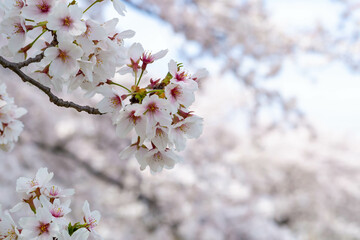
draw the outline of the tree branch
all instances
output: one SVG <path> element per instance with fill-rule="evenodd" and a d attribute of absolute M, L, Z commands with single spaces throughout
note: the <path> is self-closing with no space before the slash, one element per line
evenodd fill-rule
<path fill-rule="evenodd" d="M 98 109 L 90 107 L 91 106 L 82 106 L 70 101 L 66 101 L 58 97 L 52 93 L 50 88 L 45 86 L 39 82 L 30 77 L 21 71 L 21 68 L 35 62 L 40 62 L 43 57 L 43 53 L 41 53 L 36 56 L 25 61 L 24 62 L 16 63 L 11 62 L 0 56 L 0 65 L 11 70 L 17 74 L 22 80 L 23 82 L 27 82 L 35 86 L 45 93 L 49 98 L 50 102 L 51 102 L 60 107 L 71 108 L 72 108 L 80 112 L 84 111 L 90 114 L 98 115 L 102 115 L 102 114 Z"/>
<path fill-rule="evenodd" d="M 66 160 L 70 160 L 78 166 L 85 170 L 89 174 L 102 181 L 105 183 L 110 184 L 116 186 L 120 191 L 125 189 L 124 183 L 120 180 L 114 178 L 106 173 L 96 169 L 88 162 L 90 161 L 85 161 L 80 159 L 73 153 L 68 150 L 63 146 L 59 144 L 52 146 L 44 142 L 40 142 L 34 141 L 35 145 L 40 149 L 47 152 L 55 154 L 57 156 L 63 156 Z M 153 208 L 158 206 L 156 200 L 154 197 L 148 196 L 141 192 L 139 188 L 137 199 L 143 202 L 147 205 Z"/>
<path fill-rule="evenodd" d="M 43 142 L 35 142 L 36 145 L 41 149 L 55 154 L 58 156 L 62 156 L 69 160 L 73 162 L 77 165 L 86 170 L 88 173 L 106 183 L 117 186 L 118 188 L 122 190 L 124 189 L 124 185 L 121 181 L 114 178 L 110 176 L 103 172 L 96 169 L 90 164 L 89 165 L 88 161 L 84 161 L 80 159 L 73 153 L 63 147 L 64 146 L 58 145 L 52 146 L 47 144 Z"/>

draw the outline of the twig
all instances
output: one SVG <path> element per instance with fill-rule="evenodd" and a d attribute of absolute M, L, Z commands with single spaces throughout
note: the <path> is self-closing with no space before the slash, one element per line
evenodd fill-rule
<path fill-rule="evenodd" d="M 22 62 L 17 63 L 17 67 L 20 68 L 22 68 L 31 64 L 32 63 L 39 62 L 43 59 L 44 55 L 44 52 L 41 53 L 32 58 L 30 58 Z"/>
<path fill-rule="evenodd" d="M 40 54 L 35 57 L 19 63 L 15 63 L 11 62 L 0 56 L 0 63 L 4 68 L 8 68 L 14 72 L 21 78 L 23 82 L 27 82 L 35 86 L 45 93 L 47 95 L 48 95 L 50 101 L 56 105 L 60 107 L 71 108 L 75 109 L 79 112 L 83 112 L 82 111 L 86 112 L 90 114 L 98 115 L 102 115 L 102 114 L 98 109 L 90 107 L 91 106 L 82 106 L 70 101 L 66 101 L 58 97 L 52 93 L 50 88 L 45 86 L 27 75 L 20 70 L 23 67 L 35 62 L 39 61 L 43 58 L 43 54 Z"/>
<path fill-rule="evenodd" d="M 20 69 L 31 64 L 31 63 L 40 62 L 44 57 L 44 51 L 32 58 L 30 58 L 22 62 L 16 63 L 18 68 Z M 49 44 L 48 44 L 47 48 L 56 46 L 58 43 L 56 35 L 54 35 L 54 37 L 53 41 Z"/>

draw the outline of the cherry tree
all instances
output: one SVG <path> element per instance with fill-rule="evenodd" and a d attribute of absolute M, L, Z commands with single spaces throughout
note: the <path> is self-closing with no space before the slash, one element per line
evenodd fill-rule
<path fill-rule="evenodd" d="M 158 78 L 147 78 L 148 66 L 167 54 L 167 49 L 154 54 L 144 50 L 140 43 L 135 43 L 128 47 L 124 47 L 124 39 L 132 37 L 135 33 L 130 30 L 118 33 L 116 27 L 119 20 L 115 18 L 105 22 L 99 23 L 88 18 L 86 13 L 97 7 L 104 0 L 96 0 L 83 10 L 76 1 L 40 0 L 33 1 L 13 0 L 0 3 L 2 19 L 0 29 L 4 39 L 1 49 L 0 64 L 14 72 L 24 82 L 36 87 L 48 96 L 50 101 L 59 107 L 72 108 L 80 112 L 96 115 L 109 114 L 119 136 L 125 137 L 135 128 L 134 141 L 119 156 L 128 157 L 134 154 L 142 171 L 149 166 L 151 173 L 161 172 L 163 168 L 171 169 L 182 159 L 174 152 L 184 150 L 186 138 L 198 138 L 202 130 L 202 119 L 188 109 L 195 99 L 194 93 L 198 88 L 198 82 L 207 75 L 207 71 L 203 69 L 192 75 L 181 64 L 171 60 L 168 66 L 168 74 Z M 89 231 L 98 239 L 102 238 L 94 230 L 100 218 L 99 212 L 89 211 L 89 204 L 86 200 L 83 207 L 84 223 L 67 224 L 63 217 L 70 212 L 69 201 L 64 203 L 60 202 L 60 197 L 67 197 L 68 191 L 62 191 L 56 186 L 47 186 L 54 173 L 47 173 L 47 168 L 40 168 L 35 178 L 18 178 L 16 190 L 23 194 L 21 202 L 11 209 L 15 212 L 20 210 L 25 205 L 31 209 L 35 216 L 19 219 L 19 228 L 7 211 L 0 219 L 3 226 L 0 230 L 0 238 L 6 239 L 88 239 Z M 5 83 L 1 83 L 1 130 L 1 149 L 8 151 L 12 150 L 23 128 L 19 118 L 26 113 L 26 109 L 15 106 L 13 99 L 7 95 Z M 71 92 L 80 87 L 88 97 L 100 93 L 104 98 L 97 104 L 97 108 L 81 105 L 58 97 L 54 92 L 65 90 Z M 114 80 L 116 73 L 130 75 L 134 84 L 127 86 Z M 120 15 L 124 15 L 125 7 L 120 0 L 113 0 L 113 6 Z"/>
<path fill-rule="evenodd" d="M 43 95 L 30 81 L 20 87 L 19 76 L 2 69 L 9 92 L 19 106 L 27 109 L 29 113 L 13 104 L 9 105 L 17 114 L 11 117 L 12 121 L 23 120 L 25 128 L 11 153 L 0 152 L 0 189 L 7 194 L 0 197 L 4 209 L 10 209 L 19 201 L 27 211 L 31 221 L 17 221 L 26 216 L 22 212 L 10 213 L 14 221 L 5 213 L 0 217 L 12 233 L 25 227 L 24 235 L 32 232 L 28 223 L 40 222 L 24 200 L 36 195 L 37 190 L 22 197 L 14 193 L 14 179 L 25 176 L 33 180 L 36 170 L 45 166 L 54 173 L 53 182 L 39 188 L 42 197 L 33 199 L 37 208 L 52 210 L 55 216 L 40 212 L 44 220 L 52 219 L 49 226 L 63 227 L 62 219 L 81 228 L 72 233 L 67 229 L 56 232 L 64 239 L 95 237 L 94 230 L 106 239 L 219 239 L 283 240 L 292 239 L 354 239 L 358 238 L 359 220 L 356 211 L 360 197 L 357 184 L 359 167 L 357 141 L 337 136 L 329 139 L 329 135 L 318 130 L 318 138 L 309 143 L 307 132 L 302 129 L 284 133 L 277 129 L 262 138 L 260 145 L 254 145 L 248 134 L 238 132 L 229 122 L 229 112 L 234 115 L 239 106 L 247 109 L 252 119 L 252 132 L 270 128 L 256 119 L 269 100 L 280 104 L 284 110 L 284 121 L 290 112 L 306 125 L 306 121 L 292 99 L 286 99 L 277 91 L 266 87 L 265 81 L 278 73 L 286 59 L 294 57 L 297 51 L 312 51 L 337 59 L 341 56 L 357 57 L 343 48 L 327 48 L 340 40 L 349 41 L 349 37 L 339 38 L 326 32 L 320 27 L 294 37 L 272 23 L 262 1 L 148 1 L 127 1 L 138 8 L 171 23 L 176 31 L 183 32 L 188 39 L 196 40 L 203 47 L 201 52 L 184 51 L 193 63 L 202 54 L 211 53 L 226 60 L 220 64 L 225 73 L 232 72 L 245 87 L 235 95 L 226 94 L 232 91 L 215 79 L 224 79 L 222 73 L 206 81 L 196 81 L 201 91 L 197 96 L 196 106 L 192 106 L 195 87 L 182 66 L 172 60 L 167 67 L 168 76 L 152 76 L 150 66 L 165 54 L 165 50 L 152 54 L 136 43 L 123 46 L 134 33 L 130 31 L 119 31 L 112 27 L 117 21 L 102 22 L 81 17 L 92 31 L 74 37 L 73 45 L 65 45 L 69 37 L 66 33 L 55 39 L 51 32 L 63 30 L 47 30 L 27 52 L 27 61 L 44 52 L 39 58 L 27 66 L 11 65 L 45 87 Z M 4 38 L 3 43 L 7 49 L 1 54 L 6 60 L 18 64 L 24 61 L 24 53 L 18 54 L 15 41 Z M 200 134 L 202 120 L 191 112 L 179 111 L 170 128 L 165 126 L 176 109 L 186 109 L 190 107 L 205 119 L 204 135 L 196 143 L 191 140 Z M 185 161 L 173 171 L 164 171 L 159 175 L 149 174 L 171 166 L 181 160 L 174 153 L 184 149 L 184 143 L 192 141 L 185 150 Z M 60 56 L 59 50 L 66 51 L 68 46 L 79 47 L 93 58 L 73 61 L 76 51 Z M 25 32 L 40 31 L 31 36 L 14 35 L 12 40 L 24 41 L 24 47 L 42 33 L 44 25 Z M 91 219 L 86 221 L 94 208 L 101 210 L 102 217 L 96 227 L 91 228 Z M 89 1 L 83 10 L 96 2 L 85 14 L 92 14 L 106 4 L 119 3 Z M 73 65 L 61 65 L 63 56 L 83 70 L 79 75 L 66 77 L 74 70 Z M 123 48 L 119 61 L 112 61 L 113 54 L 106 52 L 107 47 Z M 51 193 L 65 189 L 69 192 L 51 204 Z M 51 63 L 57 62 L 66 72 L 53 68 L 51 74 L 65 74 L 55 79 L 50 73 Z M 50 205 L 63 208 L 64 217 L 56 218 L 61 212 L 54 212 Z M 92 99 L 78 99 L 79 90 L 84 91 Z M 169 75 L 173 77 L 167 85 L 159 87 Z M 100 78 L 112 74 L 115 65 L 117 77 Z M 76 198 L 67 201 L 74 193 L 69 187 L 76 189 Z M 105 39 L 102 27 L 111 34 Z M 19 121 L 16 125 L 19 135 L 22 128 Z M 124 9 L 120 3 L 116 8 L 122 13 Z M 8 142 L 7 151 L 16 139 Z M 135 93 L 124 98 L 129 92 L 124 87 Z M 70 92 L 64 98 L 61 90 Z M 12 6 L 4 1 L 7 10 Z M 162 123 L 151 127 L 156 120 Z M 133 135 L 131 142 L 128 137 L 131 131 Z M 156 159 L 161 159 L 164 163 L 158 164 Z M 93 50 L 98 43 L 101 49 Z M 150 171 L 138 171 L 149 167 Z M 37 24 L 26 22 L 25 26 Z M 86 199 L 92 208 L 87 208 Z M 67 108 L 56 107 L 53 103 Z"/>

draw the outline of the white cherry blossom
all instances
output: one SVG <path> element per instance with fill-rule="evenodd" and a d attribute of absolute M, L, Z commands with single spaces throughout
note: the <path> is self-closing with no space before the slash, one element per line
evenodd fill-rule
<path fill-rule="evenodd" d="M 60 1 L 56 6 L 56 11 L 48 17 L 48 21 L 47 26 L 50 30 L 56 30 L 58 36 L 65 35 L 77 36 L 80 35 L 86 31 L 86 27 L 85 23 L 81 20 L 82 14 L 82 10 L 76 5 L 72 5 L 68 6 Z"/>
<path fill-rule="evenodd" d="M 148 165 L 152 173 L 156 173 L 161 172 L 163 168 L 170 169 L 172 169 L 175 165 L 177 163 L 181 161 L 181 158 L 175 154 L 172 150 L 168 149 L 161 151 L 158 149 L 154 148 L 145 154 L 143 158 L 143 161 L 138 161 L 141 162 L 141 168 L 139 169 L 144 170 Z"/>
<path fill-rule="evenodd" d="M 120 15 L 125 16 L 126 8 L 124 4 L 123 4 L 121 0 L 112 0 L 113 4 L 113 5 L 115 9 Z"/>
<path fill-rule="evenodd" d="M 73 224 L 66 217 L 71 211 L 70 207 L 71 199 L 64 202 L 59 198 L 67 197 L 73 194 L 73 190 L 68 189 L 62 190 L 58 187 L 49 184 L 45 187 L 41 187 L 52 178 L 52 174 L 48 173 L 46 168 L 40 168 L 34 179 L 22 177 L 17 180 L 17 191 L 21 193 L 21 197 L 22 201 L 14 206 L 10 211 L 20 215 L 19 226 L 14 222 L 7 210 L 3 215 L 0 204 L 0 239 L 7 240 L 27 239 L 36 240 L 70 239 L 83 240 L 88 239 L 90 232 L 97 239 L 102 239 L 100 235 L 96 233 L 95 228 L 98 224 L 100 220 L 100 213 L 97 211 L 90 211 L 89 204 L 86 200 L 82 209 L 84 213 L 83 224 L 79 221 Z M 36 193 L 33 195 L 28 195 L 28 193 Z M 34 184 L 28 185 L 29 182 Z M 30 214 L 32 216 L 25 216 Z"/>
<path fill-rule="evenodd" d="M 141 58 L 144 52 L 144 50 L 141 44 L 139 43 L 135 43 L 131 45 L 132 46 L 128 49 L 127 56 L 127 57 L 124 63 L 127 66 L 125 66 L 118 71 L 120 74 L 133 73 L 137 74 L 140 68 L 141 68 L 140 64 Z"/>
<path fill-rule="evenodd" d="M 58 225 L 52 221 L 52 216 L 48 210 L 44 208 L 38 208 L 35 216 L 33 217 L 24 217 L 19 220 L 19 225 L 23 228 L 20 236 L 25 239 L 48 240 L 52 239 L 52 238 L 57 236 L 59 229 Z"/>
<path fill-rule="evenodd" d="M 170 142 L 168 135 L 169 129 L 168 131 L 168 127 L 165 127 L 159 125 L 159 124 L 154 127 L 154 131 L 152 131 L 153 135 L 152 136 L 148 136 L 151 141 L 159 150 L 164 151 L 167 147 Z"/>
<path fill-rule="evenodd" d="M 175 61 L 173 60 L 171 60 L 168 65 L 170 74 L 171 74 L 173 78 L 171 80 L 172 83 L 180 84 L 184 84 L 185 86 L 186 87 L 192 90 L 196 90 L 198 89 L 198 85 L 197 82 L 192 79 L 186 71 L 180 70 L 179 70 L 177 65 Z"/>
<path fill-rule="evenodd" d="M 167 108 L 168 102 L 164 99 L 162 99 L 157 96 L 159 95 L 154 94 L 153 95 L 145 97 L 142 102 L 141 107 L 136 111 L 135 115 L 138 116 L 146 116 L 147 124 L 147 134 L 151 134 L 153 130 L 153 127 L 158 123 L 161 125 L 166 126 L 171 124 L 171 117 Z"/>
<path fill-rule="evenodd" d="M 142 106 L 139 104 L 132 104 L 134 105 L 129 105 L 125 106 L 123 110 L 120 111 L 118 118 L 116 121 L 116 132 L 118 136 L 122 137 L 126 137 L 129 132 L 134 128 L 138 136 L 140 136 L 141 140 L 143 141 L 145 140 L 146 132 L 146 120 L 145 116 L 140 115 L 138 116 L 134 113 Z"/>
<path fill-rule="evenodd" d="M 113 89 L 109 87 L 104 86 L 98 89 L 98 91 L 105 97 L 97 104 L 97 106 L 100 112 L 105 113 L 111 113 L 114 115 L 114 119 L 116 119 L 119 113 L 123 106 L 121 95 Z"/>
<path fill-rule="evenodd" d="M 75 191 L 74 189 L 63 189 L 58 186 L 52 185 L 48 185 L 44 188 L 43 193 L 43 194 L 49 198 L 53 198 L 55 199 L 67 197 L 74 195 Z"/>
<path fill-rule="evenodd" d="M 18 228 L 16 224 L 9 213 L 9 212 L 6 211 L 4 214 L 1 214 L 1 207 L 0 209 L 0 233 L 0 239 L 9 240 L 14 240 L 18 239 L 19 233 L 20 235 Z"/>
<path fill-rule="evenodd" d="M 169 83 L 165 88 L 165 95 L 170 104 L 169 103 L 169 108 L 172 113 L 176 113 L 181 104 L 184 107 L 189 107 L 195 100 L 195 98 L 194 91 L 190 89 L 183 85 L 179 84 Z"/>
<path fill-rule="evenodd" d="M 61 203 L 59 199 L 56 199 L 52 202 L 54 203 L 49 202 L 47 198 L 42 195 L 41 197 L 40 195 L 40 201 L 43 207 L 49 211 L 53 218 L 53 221 L 61 225 L 66 225 L 66 219 L 63 217 L 67 214 L 71 212 L 71 209 L 69 208 L 71 201 L 72 200 L 68 200 L 64 203 Z"/>
<path fill-rule="evenodd" d="M 82 49 L 74 44 L 69 42 L 60 42 L 58 47 L 53 47 L 49 48 L 44 52 L 45 56 L 44 61 L 51 62 L 49 70 L 49 74 L 55 77 L 60 77 L 67 78 L 70 76 L 76 74 L 79 69 L 79 65 L 77 61 L 82 55 L 83 53 Z"/>
<path fill-rule="evenodd" d="M 94 230 L 95 228 L 98 224 L 101 218 L 101 216 L 100 212 L 96 210 L 94 211 L 90 211 L 90 207 L 88 201 L 85 201 L 82 209 L 84 214 L 84 220 L 86 225 L 86 229 L 87 229 L 91 232 L 96 236 L 98 236 L 98 234 Z"/>
<path fill-rule="evenodd" d="M 16 189 L 17 192 L 24 193 L 28 194 L 34 191 L 38 188 L 42 188 L 49 183 L 53 176 L 53 172 L 49 173 L 47 168 L 40 168 L 37 172 L 35 178 L 21 177 L 17 180 Z"/>
<path fill-rule="evenodd" d="M 22 9 L 22 16 L 27 19 L 31 19 L 35 21 L 35 22 L 39 22 L 46 21 L 47 19 L 52 13 L 55 3 L 56 5 L 56 0 L 30 0 L 32 1 L 27 1 L 27 5 Z"/>
<path fill-rule="evenodd" d="M 12 54 L 14 54 L 20 50 L 24 45 L 26 38 L 26 31 L 25 22 L 24 18 L 15 15 L 15 16 L 10 17 L 3 20 L 0 25 L 0 32 L 4 33 L 6 34 L 8 39 L 9 39 L 7 47 Z"/>
<path fill-rule="evenodd" d="M 193 115 L 192 115 L 177 123 L 173 125 L 170 129 L 169 133 L 169 137 L 174 144 L 175 144 L 176 148 L 177 151 L 181 151 L 185 149 L 186 141 L 186 137 L 190 139 L 198 138 L 201 135 L 203 126 L 203 119 L 197 116 Z"/>

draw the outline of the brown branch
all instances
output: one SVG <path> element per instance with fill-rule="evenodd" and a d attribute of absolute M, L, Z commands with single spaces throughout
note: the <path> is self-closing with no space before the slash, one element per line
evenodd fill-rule
<path fill-rule="evenodd" d="M 88 161 L 84 161 L 78 158 L 75 154 L 64 148 L 64 146 L 60 145 L 51 146 L 43 142 L 35 142 L 36 145 L 41 149 L 53 153 L 57 156 L 61 156 L 66 157 L 64 158 L 70 160 L 73 162 L 77 165 L 84 169 L 90 174 L 95 177 L 106 183 L 117 186 L 119 189 L 123 189 L 124 187 L 123 183 L 120 181 L 110 176 L 103 172 L 96 169 L 90 164 L 89 165 Z"/>
<path fill-rule="evenodd" d="M 46 50 L 44 50 L 39 54 L 34 57 L 30 58 L 22 62 L 16 63 L 18 68 L 20 69 L 31 64 L 31 63 L 40 62 L 44 57 L 44 51 Z M 46 48 L 53 47 L 57 45 L 58 43 L 57 39 L 56 34 L 54 34 L 54 38 L 52 42 L 49 44 L 48 44 Z"/>
<path fill-rule="evenodd" d="M 57 144 L 52 146 L 44 142 L 35 141 L 34 143 L 38 148 L 42 150 L 56 155 L 57 156 L 62 156 L 66 160 L 68 160 L 74 163 L 78 166 L 97 179 L 105 183 L 115 186 L 120 190 L 124 190 L 126 188 L 123 182 L 119 179 L 114 178 L 106 173 L 96 169 L 89 163 L 89 161 L 79 159 L 77 155 L 67 149 L 61 144 Z M 138 194 L 137 199 L 152 208 L 158 207 L 157 203 L 155 198 L 147 195 L 141 192 L 141 189 L 138 189 Z"/>
<path fill-rule="evenodd" d="M 45 93 L 47 95 L 48 95 L 50 101 L 59 107 L 72 108 L 80 112 L 84 111 L 90 114 L 98 115 L 102 115 L 102 114 L 98 109 L 90 107 L 91 106 L 82 106 L 70 101 L 66 101 L 58 97 L 52 93 L 50 88 L 45 86 L 39 82 L 30 77 L 21 71 L 21 68 L 35 62 L 41 61 L 42 57 L 43 59 L 43 54 L 40 54 L 35 57 L 19 63 L 15 63 L 11 62 L 0 56 L 0 65 L 11 70 L 17 74 L 22 80 L 23 82 L 27 82 L 35 86 Z"/>
<path fill-rule="evenodd" d="M 32 63 L 39 62 L 43 59 L 44 55 L 44 52 L 41 53 L 32 58 L 30 58 L 22 62 L 16 63 L 18 68 L 19 68 L 19 69 L 29 65 Z"/>

